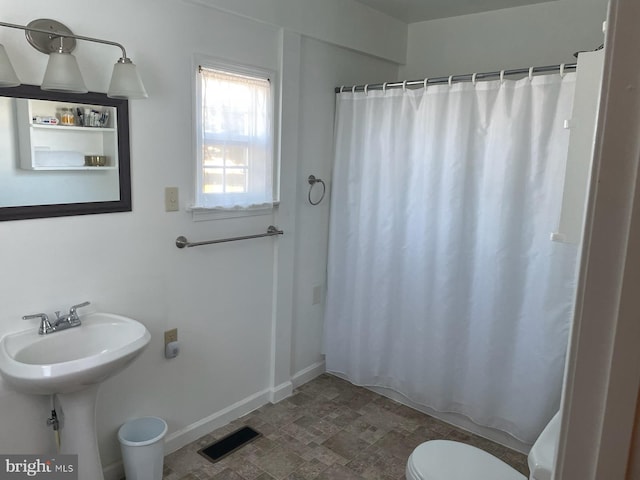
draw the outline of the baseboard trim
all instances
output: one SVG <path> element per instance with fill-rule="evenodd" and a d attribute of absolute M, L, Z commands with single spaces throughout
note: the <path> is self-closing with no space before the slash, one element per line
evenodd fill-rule
<path fill-rule="evenodd" d="M 312 380 L 322 374 L 326 372 L 326 367 L 325 362 L 326 361 L 322 360 L 311 365 L 299 371 L 292 376 L 291 381 L 294 389 Z"/>
<path fill-rule="evenodd" d="M 293 385 L 291 381 L 287 381 L 280 384 L 270 389 L 269 399 L 271 403 L 277 403 L 292 395 L 293 389 Z"/>
<path fill-rule="evenodd" d="M 165 446 L 165 453 L 169 454 L 205 435 L 216 429 L 228 424 L 232 421 L 243 416 L 268 403 L 270 395 L 270 390 L 263 390 L 217 412 L 189 425 L 182 429 L 172 433 L 166 437 Z"/>
<path fill-rule="evenodd" d="M 104 480 L 120 480 L 124 478 L 124 469 L 122 461 L 118 461 L 109 465 L 103 469 Z"/>
<path fill-rule="evenodd" d="M 285 382 L 273 388 L 261 391 L 247 397 L 234 404 L 168 435 L 165 440 L 165 455 L 169 454 L 207 434 L 233 421 L 270 402 L 276 403 L 290 396 L 294 389 L 312 380 L 326 371 L 325 361 L 323 360 L 301 370 L 293 375 L 290 381 Z M 124 468 L 122 462 L 118 461 L 103 468 L 104 480 L 121 480 L 124 476 Z"/>
<path fill-rule="evenodd" d="M 201 437 L 255 410 L 268 403 L 272 396 L 272 389 L 267 389 L 249 396 L 228 407 L 221 410 L 168 435 L 165 439 L 165 456 L 196 440 Z M 118 461 L 103 468 L 105 480 L 119 480 L 123 478 L 124 474 L 124 470 L 122 462 Z"/>

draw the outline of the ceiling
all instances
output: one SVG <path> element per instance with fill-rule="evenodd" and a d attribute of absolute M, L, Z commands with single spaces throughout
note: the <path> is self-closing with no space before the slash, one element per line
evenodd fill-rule
<path fill-rule="evenodd" d="M 556 0 L 356 0 L 395 18 L 407 23 L 412 23 L 435 19 L 475 13 L 547 2 Z"/>

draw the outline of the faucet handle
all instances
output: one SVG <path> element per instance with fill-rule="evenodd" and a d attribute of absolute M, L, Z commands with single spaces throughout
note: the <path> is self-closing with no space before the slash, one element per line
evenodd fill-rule
<path fill-rule="evenodd" d="M 78 318 L 77 316 L 77 312 L 76 312 L 78 308 L 86 307 L 86 306 L 90 305 L 90 301 L 85 301 L 85 302 L 75 305 L 72 306 L 69 311 L 69 315 L 73 318 Z"/>
<path fill-rule="evenodd" d="M 40 318 L 41 320 L 39 329 L 39 333 L 42 335 L 49 332 L 53 328 L 48 318 L 48 315 L 44 313 L 39 313 L 36 314 L 26 315 L 21 318 L 25 320 Z"/>

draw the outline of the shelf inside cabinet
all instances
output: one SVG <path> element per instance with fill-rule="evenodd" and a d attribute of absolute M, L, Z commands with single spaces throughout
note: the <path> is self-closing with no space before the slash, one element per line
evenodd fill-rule
<path fill-rule="evenodd" d="M 113 132 L 117 129 L 110 127 L 98 127 L 62 125 L 33 124 L 30 124 L 31 128 L 35 129 L 54 130 L 78 131 L 85 132 Z"/>
<path fill-rule="evenodd" d="M 115 170 L 119 167 L 113 166 L 60 166 L 53 166 L 35 165 L 30 169 L 35 170 L 46 170 L 50 171 L 57 170 L 63 171 L 64 170 L 79 170 L 102 171 Z"/>
<path fill-rule="evenodd" d="M 118 160 L 117 115 L 115 107 L 86 105 L 33 99 L 16 99 L 16 106 L 20 151 L 20 168 L 28 170 L 74 170 L 89 171 L 114 170 L 118 168 Z M 38 119 L 49 121 L 60 120 L 59 111 L 86 112 L 83 116 L 90 115 L 95 124 L 95 118 L 106 118 L 106 126 L 91 126 L 33 123 Z M 101 167 L 85 165 L 85 156 L 101 155 L 106 157 L 106 165 Z M 73 118 L 78 123 L 80 115 Z"/>

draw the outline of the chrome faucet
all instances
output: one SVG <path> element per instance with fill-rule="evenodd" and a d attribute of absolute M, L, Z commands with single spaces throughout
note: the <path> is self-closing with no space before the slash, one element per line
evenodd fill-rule
<path fill-rule="evenodd" d="M 81 321 L 77 313 L 77 309 L 83 307 L 87 306 L 91 303 L 87 301 L 80 304 L 75 305 L 71 307 L 68 314 L 64 315 L 60 315 L 60 311 L 56 311 L 56 318 L 52 323 L 49 319 L 48 315 L 44 313 L 35 314 L 23 316 L 22 319 L 25 320 L 38 318 L 42 319 L 40 325 L 38 332 L 40 335 L 44 335 L 52 333 L 81 325 Z"/>
<path fill-rule="evenodd" d="M 41 318 L 41 321 L 38 333 L 42 335 L 49 333 L 54 330 L 48 318 L 47 314 L 43 313 L 36 314 L 26 315 L 21 318 L 24 320 L 34 319 L 37 318 Z"/>

